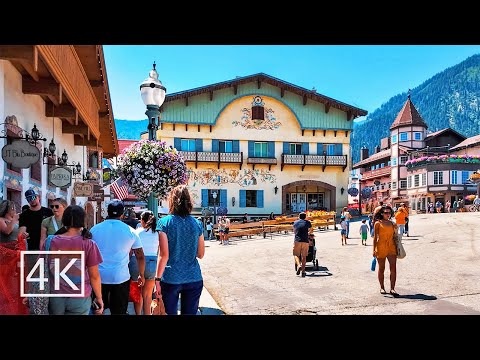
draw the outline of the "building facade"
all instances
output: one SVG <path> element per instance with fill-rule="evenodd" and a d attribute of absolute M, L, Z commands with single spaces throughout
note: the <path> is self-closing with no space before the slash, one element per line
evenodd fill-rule
<path fill-rule="evenodd" d="M 30 129 L 36 128 L 40 133 L 42 139 L 33 144 L 39 151 L 38 161 L 25 168 L 14 167 L 8 160 L 8 154 L 2 151 L 0 189 L 2 198 L 14 201 L 19 209 L 27 202 L 23 195 L 26 190 L 32 188 L 40 194 L 41 204 L 45 207 L 54 197 L 63 197 L 70 203 L 83 204 L 89 216 L 89 226 L 98 220 L 96 213 L 98 203 L 85 197 L 74 197 L 73 184 L 77 181 L 88 181 L 100 186 L 102 179 L 102 158 L 115 156 L 119 152 L 111 105 L 102 46 L 96 45 L 0 45 L 0 117 L 3 121 L 0 128 L 2 134 L 1 141 L 3 147 L 18 142 L 26 143 L 25 134 L 31 134 Z M 65 173 L 70 171 L 71 183 L 62 187 L 53 185 L 48 175 L 60 164 Z M 66 163 L 59 164 L 63 154 L 67 155 Z M 73 174 L 73 170 L 80 170 L 80 174 Z M 51 147 L 52 142 L 56 149 Z"/>
<path fill-rule="evenodd" d="M 161 109 L 161 126 L 157 133 L 157 139 L 177 148 L 186 159 L 189 173 L 188 185 L 193 195 L 196 209 L 219 206 L 226 207 L 231 215 L 247 213 L 252 216 L 259 215 L 296 213 L 309 209 L 338 210 L 347 204 L 347 188 L 349 170 L 350 138 L 354 118 L 366 115 L 366 111 L 261 73 L 212 85 L 168 95 Z"/>
<path fill-rule="evenodd" d="M 475 150 L 476 136 L 470 141 L 450 127 L 433 133 L 427 133 L 428 126 L 422 118 L 411 101 L 410 95 L 390 128 L 390 137 L 381 140 L 381 146 L 376 147 L 374 155 L 369 156 L 368 149 L 361 149 L 361 161 L 355 164 L 353 168 L 360 169 L 361 177 L 360 185 L 363 196 L 363 212 L 368 213 L 381 201 L 397 206 L 402 202 L 409 202 L 412 210 L 424 212 L 430 203 L 439 201 L 444 205 L 448 200 L 452 203 L 460 198 L 464 199 L 476 191 L 476 186 L 468 181 L 471 174 L 478 169 L 480 164 L 478 148 Z M 459 151 L 466 154 L 459 155 Z"/>

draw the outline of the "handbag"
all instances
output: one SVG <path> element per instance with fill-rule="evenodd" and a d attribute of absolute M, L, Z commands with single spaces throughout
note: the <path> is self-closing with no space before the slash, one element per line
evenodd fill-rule
<path fill-rule="evenodd" d="M 163 301 L 161 297 L 153 300 L 152 299 L 151 308 L 151 315 L 167 315 Z"/>
<path fill-rule="evenodd" d="M 130 280 L 129 300 L 130 302 L 139 303 L 141 298 L 141 293 L 140 288 L 138 285 L 138 281 L 136 281 Z"/>
<path fill-rule="evenodd" d="M 394 233 L 393 238 L 396 246 L 397 252 L 397 257 L 398 259 L 402 259 L 405 258 L 406 254 L 406 252 L 400 239 L 398 235 L 398 226 L 396 225 L 394 225 Z"/>

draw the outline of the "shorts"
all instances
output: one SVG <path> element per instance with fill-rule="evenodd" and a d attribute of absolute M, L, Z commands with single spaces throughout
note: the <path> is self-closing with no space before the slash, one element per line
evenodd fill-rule
<path fill-rule="evenodd" d="M 156 276 L 157 266 L 157 256 L 145 256 L 145 269 L 144 276 L 146 280 L 154 280 Z M 131 256 L 130 259 L 129 265 L 128 265 L 131 278 L 132 281 L 137 281 L 139 274 L 138 264 L 136 256 Z"/>
<path fill-rule="evenodd" d="M 367 235 L 369 234 L 365 233 L 362 233 L 361 236 L 362 241 L 363 240 L 367 240 Z"/>
<path fill-rule="evenodd" d="M 341 235 L 346 235 L 346 230 L 344 229 L 341 230 Z"/>
<path fill-rule="evenodd" d="M 218 231 L 221 233 L 223 233 L 228 234 L 229 232 L 229 228 L 226 228 Z"/>
<path fill-rule="evenodd" d="M 293 250 L 293 255 L 299 257 L 301 256 L 306 258 L 308 254 L 309 247 L 309 243 L 307 242 L 299 242 L 295 241 L 294 243 Z"/>

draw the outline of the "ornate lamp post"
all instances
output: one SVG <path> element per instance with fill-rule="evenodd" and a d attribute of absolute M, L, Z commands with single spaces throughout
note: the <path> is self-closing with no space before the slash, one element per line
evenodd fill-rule
<path fill-rule="evenodd" d="M 142 100 L 147 108 L 145 113 L 149 120 L 148 128 L 149 136 L 149 140 L 156 140 L 156 132 L 160 124 L 160 113 L 159 109 L 165 99 L 166 89 L 158 78 L 158 73 L 156 70 L 156 65 L 154 61 L 153 68 L 149 73 L 149 77 L 142 82 L 140 89 Z M 148 199 L 148 208 L 158 217 L 158 200 L 152 192 Z"/>
<path fill-rule="evenodd" d="M 214 201 L 214 224 L 218 223 L 217 222 L 217 218 L 216 217 L 217 213 L 216 209 L 217 209 L 216 205 L 216 201 L 217 195 L 218 195 L 216 191 L 215 190 L 212 194 Z"/>

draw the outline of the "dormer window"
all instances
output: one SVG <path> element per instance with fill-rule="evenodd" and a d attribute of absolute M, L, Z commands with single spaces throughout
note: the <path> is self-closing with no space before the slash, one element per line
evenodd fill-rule
<path fill-rule="evenodd" d="M 255 96 L 252 103 L 252 120 L 264 120 L 265 118 L 264 104 L 263 99 L 259 96 Z"/>

